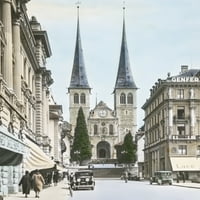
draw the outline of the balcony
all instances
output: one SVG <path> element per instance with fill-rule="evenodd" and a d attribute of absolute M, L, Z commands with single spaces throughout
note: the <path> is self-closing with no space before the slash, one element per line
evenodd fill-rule
<path fill-rule="evenodd" d="M 173 118 L 173 122 L 176 123 L 187 123 L 189 119 L 189 117 L 185 117 L 181 116 L 182 117 L 178 116 L 180 117 L 174 116 Z"/>
<path fill-rule="evenodd" d="M 180 141 L 192 140 L 196 140 L 196 136 L 192 135 L 193 136 L 189 135 L 171 135 L 169 138 L 169 139 L 174 140 L 180 140 L 178 141 L 182 140 Z"/>

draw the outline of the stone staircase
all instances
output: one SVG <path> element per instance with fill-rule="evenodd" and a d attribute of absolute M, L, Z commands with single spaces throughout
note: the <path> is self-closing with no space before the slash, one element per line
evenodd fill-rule
<path fill-rule="evenodd" d="M 124 169 L 122 168 L 109 168 L 103 167 L 105 168 L 93 168 L 94 177 L 97 178 L 120 178 L 122 173 Z"/>

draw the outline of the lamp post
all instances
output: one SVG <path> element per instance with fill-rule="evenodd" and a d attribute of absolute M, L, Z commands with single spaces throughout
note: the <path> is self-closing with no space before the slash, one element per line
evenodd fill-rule
<path fill-rule="evenodd" d="M 126 150 L 122 150 L 121 152 L 122 156 L 122 159 L 125 165 L 125 169 L 127 167 L 126 164 L 126 156 L 128 152 Z"/>
<path fill-rule="evenodd" d="M 74 153 L 75 156 L 76 154 L 76 161 L 77 159 L 79 166 L 80 164 L 80 151 L 79 150 L 75 150 Z"/>

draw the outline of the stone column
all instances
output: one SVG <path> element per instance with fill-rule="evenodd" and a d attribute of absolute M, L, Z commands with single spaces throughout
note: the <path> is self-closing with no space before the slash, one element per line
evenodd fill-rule
<path fill-rule="evenodd" d="M 191 124 L 190 133 L 191 137 L 194 133 L 195 121 L 196 121 L 195 117 L 195 113 L 194 106 L 190 106 L 190 126 Z"/>
<path fill-rule="evenodd" d="M 14 55 L 15 61 L 13 71 L 13 85 L 14 91 L 16 94 L 19 101 L 21 100 L 21 80 L 22 64 L 20 50 L 20 19 L 16 19 L 13 24 L 13 45 Z"/>
<path fill-rule="evenodd" d="M 6 41 L 6 43 L 4 51 L 3 68 L 3 76 L 5 80 L 7 83 L 8 87 L 12 89 L 13 87 L 13 81 L 12 76 L 13 72 L 12 67 L 12 30 L 12 25 L 11 8 L 11 0 L 3 0 L 2 3 L 2 21 L 4 26 L 4 30 Z"/>

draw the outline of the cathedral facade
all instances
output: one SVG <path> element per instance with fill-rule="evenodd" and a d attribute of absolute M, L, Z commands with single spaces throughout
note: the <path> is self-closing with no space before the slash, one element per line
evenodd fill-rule
<path fill-rule="evenodd" d="M 137 125 L 136 123 L 137 121 L 136 110 L 137 112 L 136 94 L 137 88 L 132 75 L 130 64 L 126 38 L 125 22 L 125 18 L 123 15 L 123 22 L 122 37 L 121 50 L 118 69 L 118 72 L 113 93 L 114 97 L 114 108 L 112 109 L 107 106 L 102 100 L 92 109 L 90 106 L 90 102 L 91 88 L 89 85 L 85 67 L 81 42 L 79 22 L 79 6 L 78 9 L 77 32 L 76 41 L 74 59 L 71 77 L 70 85 L 68 89 L 69 99 L 69 106 L 70 122 L 72 125 L 72 135 L 74 134 L 74 130 L 76 126 L 76 121 L 79 108 L 82 106 L 88 128 L 88 132 L 92 146 L 92 161 L 109 160 L 116 159 L 116 151 L 115 146 L 123 143 L 125 135 L 130 131 L 134 137 L 136 133 Z"/>

